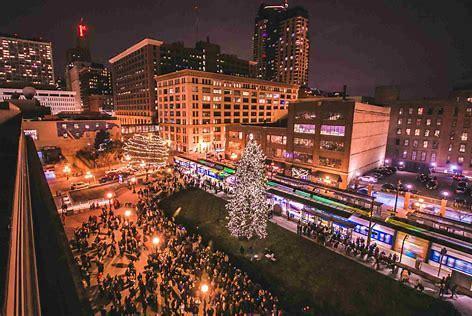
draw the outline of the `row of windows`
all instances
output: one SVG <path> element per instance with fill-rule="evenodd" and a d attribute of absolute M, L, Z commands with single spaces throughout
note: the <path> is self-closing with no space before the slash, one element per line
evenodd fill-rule
<path fill-rule="evenodd" d="M 426 109 L 425 107 L 419 106 L 421 107 L 407 107 L 409 108 L 400 107 L 398 110 L 398 114 L 401 115 L 443 115 L 444 113 L 444 108 L 442 107 L 429 107 Z M 465 116 L 471 117 L 472 115 L 472 107 L 467 107 L 465 110 Z M 459 107 L 454 107 L 453 112 L 453 116 L 458 116 L 459 112 Z"/>

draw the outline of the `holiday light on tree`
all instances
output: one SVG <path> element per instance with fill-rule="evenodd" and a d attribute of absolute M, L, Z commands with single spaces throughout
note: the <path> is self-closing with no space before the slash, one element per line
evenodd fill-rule
<path fill-rule="evenodd" d="M 239 162 L 235 176 L 234 192 L 230 197 L 226 207 L 229 213 L 229 221 L 227 225 L 231 235 L 240 238 L 250 239 L 255 237 L 262 239 L 267 236 L 267 228 L 269 205 L 267 201 L 266 192 L 265 157 L 259 145 L 250 134 L 250 139 L 246 146 Z"/>
<path fill-rule="evenodd" d="M 146 134 L 134 134 L 132 138 L 128 139 L 125 143 L 124 147 L 125 157 L 130 163 L 148 167 L 160 167 L 165 166 L 169 155 L 169 150 L 166 141 L 156 134 L 152 133 Z"/>

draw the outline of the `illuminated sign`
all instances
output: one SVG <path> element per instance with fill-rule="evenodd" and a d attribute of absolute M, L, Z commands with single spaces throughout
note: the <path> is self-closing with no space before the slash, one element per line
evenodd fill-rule
<path fill-rule="evenodd" d="M 82 24 L 80 24 L 79 23 L 78 28 L 79 37 L 85 37 L 85 32 L 86 34 L 87 29 L 86 25 Z"/>

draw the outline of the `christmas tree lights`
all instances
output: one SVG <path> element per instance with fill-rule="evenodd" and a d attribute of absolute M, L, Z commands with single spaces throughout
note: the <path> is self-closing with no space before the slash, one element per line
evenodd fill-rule
<path fill-rule="evenodd" d="M 125 142 L 124 149 L 126 159 L 132 164 L 143 165 L 147 167 L 161 167 L 166 165 L 169 154 L 169 150 L 166 141 L 156 134 L 152 133 L 147 134 L 135 134 Z"/>
<path fill-rule="evenodd" d="M 229 213 L 229 221 L 227 226 L 231 234 L 236 237 L 248 239 L 255 238 L 264 239 L 267 235 L 267 223 L 268 219 L 269 205 L 267 201 L 266 192 L 265 157 L 259 145 L 250 137 L 240 160 L 238 166 L 235 176 L 234 192 L 230 197 L 226 207 Z"/>

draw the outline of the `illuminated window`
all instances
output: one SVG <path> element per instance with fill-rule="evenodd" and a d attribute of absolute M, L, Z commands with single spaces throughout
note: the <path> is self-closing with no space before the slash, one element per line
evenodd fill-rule
<path fill-rule="evenodd" d="M 320 134 L 323 135 L 340 136 L 344 136 L 345 134 L 345 126 L 327 125 L 322 125 L 321 128 Z"/>
<path fill-rule="evenodd" d="M 305 147 L 313 147 L 314 143 L 312 139 L 300 138 L 294 138 L 294 145 Z"/>
<path fill-rule="evenodd" d="M 459 151 L 459 152 L 464 153 L 466 150 L 466 144 L 460 144 Z"/>
<path fill-rule="evenodd" d="M 344 151 L 344 142 L 338 141 L 334 141 L 322 140 L 320 143 L 320 149 L 330 151 L 335 151 L 340 152 Z"/>
<path fill-rule="evenodd" d="M 294 132 L 296 133 L 311 134 L 315 134 L 315 125 L 311 124 L 294 124 Z"/>

